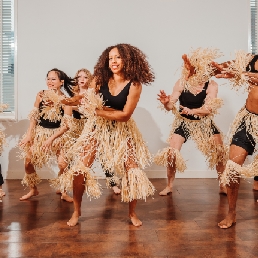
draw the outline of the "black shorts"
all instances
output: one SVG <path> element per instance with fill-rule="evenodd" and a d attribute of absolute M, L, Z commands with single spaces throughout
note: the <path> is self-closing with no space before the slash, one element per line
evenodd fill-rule
<path fill-rule="evenodd" d="M 174 133 L 179 135 L 183 137 L 186 140 L 184 141 L 185 143 L 188 139 L 190 135 L 189 132 L 187 132 L 184 128 L 182 124 L 184 122 L 182 122 L 179 127 L 176 128 L 174 132 Z M 220 134 L 219 130 L 218 129 L 212 121 L 211 122 L 211 127 L 213 136 L 215 134 Z"/>
<path fill-rule="evenodd" d="M 246 131 L 246 127 L 245 122 L 242 122 L 238 128 L 236 133 L 234 134 L 232 138 L 231 145 L 233 144 L 240 147 L 244 149 L 248 152 L 249 155 L 252 155 L 254 152 L 256 143 L 255 142 L 251 134 Z"/>

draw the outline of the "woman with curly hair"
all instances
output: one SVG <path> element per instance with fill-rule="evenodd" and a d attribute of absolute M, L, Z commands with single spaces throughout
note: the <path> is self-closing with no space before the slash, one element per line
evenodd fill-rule
<path fill-rule="evenodd" d="M 184 62 L 181 79 L 176 82 L 171 95 L 167 95 L 162 89 L 158 95 L 158 99 L 167 111 L 172 110 L 175 117 L 168 141 L 170 146 L 160 151 L 159 151 L 154 160 L 156 164 L 167 167 L 167 177 L 168 179 L 167 186 L 158 194 L 162 196 L 172 192 L 172 188 L 175 177 L 176 170 L 182 172 L 186 169 L 186 165 L 180 153 L 182 145 L 190 138 L 196 143 L 198 149 L 203 153 L 207 160 L 211 169 L 216 168 L 219 177 L 224 170 L 225 156 L 225 151 L 222 139 L 221 132 L 213 121 L 213 117 L 217 112 L 217 110 L 221 105 L 223 101 L 217 98 L 218 86 L 216 82 L 210 79 L 213 74 L 213 69 L 210 62 L 219 55 L 216 51 L 208 49 L 196 49 L 190 56 L 182 55 Z M 226 193 L 226 188 L 220 185 L 220 193 Z M 179 110 L 174 106 L 179 99 Z"/>
<path fill-rule="evenodd" d="M 59 157 L 61 147 L 66 142 L 61 138 L 55 142 L 51 148 L 47 151 L 44 147 L 43 143 L 60 129 L 62 119 L 64 112 L 61 100 L 65 98 L 65 94 L 61 91 L 61 87 L 63 87 L 70 97 L 74 95 L 72 87 L 75 85 L 74 80 L 69 77 L 62 71 L 55 68 L 48 72 L 46 80 L 47 82 L 48 90 L 43 90 L 38 93 L 35 100 L 34 107 L 29 115 L 30 122 L 28 130 L 21 140 L 19 144 L 21 152 L 21 156 L 25 161 L 25 175 L 21 183 L 30 189 L 29 193 L 21 197 L 20 200 L 26 200 L 39 194 L 37 187 L 41 180 L 37 174 L 35 169 L 40 168 L 44 165 L 48 164 L 53 156 Z"/>
<path fill-rule="evenodd" d="M 74 154 L 74 159 L 72 164 L 70 170 L 63 174 L 63 182 L 69 185 L 62 185 L 66 189 L 73 187 L 74 207 L 74 212 L 67 224 L 72 227 L 76 225 L 81 214 L 81 203 L 84 190 L 89 195 L 93 197 L 98 198 L 101 194 L 97 186 L 92 187 L 91 166 L 95 158 L 100 162 L 104 170 L 113 171 L 118 175 L 122 177 L 121 192 L 122 201 L 129 202 L 129 216 L 131 221 L 134 226 L 141 226 L 142 223 L 135 213 L 137 199 L 145 199 L 150 195 L 154 195 L 154 188 L 142 169 L 151 163 L 151 156 L 134 121 L 131 117 L 136 107 L 140 97 L 142 89 L 142 84 L 149 84 L 154 81 L 154 75 L 146 59 L 146 57 L 139 49 L 128 44 L 119 44 L 107 48 L 100 56 L 94 70 L 94 79 L 91 85 L 92 90 L 84 98 L 82 107 L 87 113 L 88 120 L 81 135 L 71 150 Z M 68 181 L 73 177 L 73 186 Z"/>

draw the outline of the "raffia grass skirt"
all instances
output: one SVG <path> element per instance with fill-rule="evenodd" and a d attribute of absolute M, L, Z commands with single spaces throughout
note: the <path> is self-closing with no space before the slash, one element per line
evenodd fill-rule
<path fill-rule="evenodd" d="M 0 131 L 0 156 L 1 156 L 3 151 L 3 147 L 6 142 L 5 135 L 1 129 Z"/>
<path fill-rule="evenodd" d="M 86 157 L 88 157 L 95 153 L 95 157 L 101 164 L 103 170 L 107 170 L 115 173 L 118 177 L 122 177 L 122 200 L 127 202 L 132 200 L 135 198 L 145 200 L 147 196 L 154 194 L 155 189 L 147 177 L 146 173 L 141 170 L 152 163 L 152 157 L 133 119 L 132 118 L 125 122 L 120 122 L 109 120 L 100 117 L 96 117 L 90 121 L 88 120 L 81 135 L 67 153 L 66 157 L 70 164 L 70 169 L 61 175 L 55 186 L 61 185 L 60 187 L 65 190 L 71 189 L 72 185 L 69 181 L 73 179 L 71 175 L 76 175 L 80 171 L 85 171 L 82 167 L 82 161 Z M 134 163 L 138 168 L 133 168 L 128 171 L 125 170 L 125 163 Z M 85 169 L 88 171 L 89 167 Z M 86 177 L 85 183 L 87 180 L 87 175 Z"/>
<path fill-rule="evenodd" d="M 175 131 L 181 125 L 186 135 L 196 143 L 197 147 L 202 153 L 205 157 L 207 162 L 210 169 L 214 169 L 219 162 L 223 162 L 225 165 L 226 157 L 226 150 L 224 145 L 220 145 L 216 144 L 212 136 L 214 135 L 212 125 L 215 125 L 212 120 L 209 116 L 204 117 L 199 120 L 191 120 L 183 117 L 178 114 L 175 117 L 169 137 L 167 141 L 168 143 Z M 155 156 L 154 161 L 157 165 L 164 166 L 169 166 L 174 165 L 168 161 L 168 157 L 172 155 L 172 161 L 174 155 L 176 159 L 176 167 L 180 173 L 185 171 L 186 165 L 179 151 L 169 147 L 159 150 Z M 223 135 L 219 130 L 221 136 Z"/>
<path fill-rule="evenodd" d="M 50 149 L 51 150 L 45 151 L 43 147 L 43 143 L 51 137 L 54 133 L 60 129 L 58 128 L 45 128 L 41 126 L 37 125 L 34 131 L 32 145 L 28 144 L 24 146 L 23 147 L 19 146 L 20 152 L 19 151 L 19 156 L 21 159 L 25 159 L 27 157 L 31 157 L 31 162 L 33 165 L 35 169 L 39 169 L 43 167 L 45 165 L 49 165 L 53 164 L 56 160 L 56 156 L 61 147 L 65 144 L 64 138 L 61 137 L 56 139 L 53 143 Z M 27 133 L 23 135 L 22 140 L 26 137 Z"/>
<path fill-rule="evenodd" d="M 249 133 L 253 138 L 256 145 L 258 142 L 258 115 L 250 112 L 244 107 L 239 110 L 231 126 L 228 138 L 229 140 L 229 144 L 231 144 L 233 138 L 236 133 L 242 129 L 243 122 L 246 129 L 246 133 Z M 226 168 L 222 176 L 221 182 L 224 184 L 230 184 L 230 182 L 237 182 L 237 178 L 242 176 L 248 178 L 258 176 L 258 154 L 255 154 L 253 160 L 250 164 L 241 166 L 237 164 L 232 160 L 228 160 Z M 255 152 L 257 152 L 257 148 L 255 148 Z"/>

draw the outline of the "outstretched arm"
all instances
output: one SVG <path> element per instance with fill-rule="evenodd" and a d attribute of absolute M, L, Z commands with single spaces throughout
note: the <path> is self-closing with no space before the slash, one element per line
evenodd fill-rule
<path fill-rule="evenodd" d="M 183 90 L 183 86 L 181 84 L 179 79 L 175 84 L 173 88 L 172 94 L 170 95 L 165 95 L 167 94 L 163 91 L 165 90 L 160 90 L 160 93 L 158 95 L 158 100 L 163 104 L 165 109 L 168 111 L 172 110 L 174 106 L 174 105 L 178 100 L 178 99 L 181 94 Z"/>

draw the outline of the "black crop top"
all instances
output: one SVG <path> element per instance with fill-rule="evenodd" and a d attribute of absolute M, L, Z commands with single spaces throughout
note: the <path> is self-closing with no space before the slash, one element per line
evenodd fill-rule
<path fill-rule="evenodd" d="M 55 122 L 48 120 L 50 119 L 45 119 L 41 116 L 40 115 L 39 121 L 39 125 L 45 128 L 50 128 L 54 129 L 55 128 L 59 128 L 61 124 L 61 120 L 59 120 Z M 41 101 L 39 105 L 39 112 L 41 112 L 43 108 L 44 104 L 43 106 L 43 101 Z M 60 110 L 63 117 L 64 113 L 63 109 L 60 105 Z"/>
<path fill-rule="evenodd" d="M 249 63 L 246 68 L 246 71 L 256 73 L 258 73 L 257 69 L 256 71 L 255 68 L 255 63 L 258 59 L 258 55 L 255 55 L 251 61 Z"/>
<path fill-rule="evenodd" d="M 81 113 L 76 110 L 72 110 L 73 117 L 76 119 L 82 119 L 83 118 Z"/>
<path fill-rule="evenodd" d="M 123 110 L 124 107 L 127 101 L 127 97 L 129 93 L 129 91 L 131 84 L 131 80 L 121 91 L 118 95 L 114 96 L 109 92 L 109 88 L 107 83 L 100 87 L 100 88 L 99 92 L 102 94 L 103 98 L 105 104 L 104 105 L 111 108 L 118 110 Z"/>
<path fill-rule="evenodd" d="M 204 86 L 202 91 L 196 95 L 187 90 L 182 92 L 179 98 L 179 104 L 190 109 L 200 108 L 204 103 L 205 97 L 206 99 L 207 94 L 206 90 L 207 90 L 209 82 L 206 82 Z M 191 115 L 181 114 L 181 116 L 185 117 L 192 120 L 199 120 L 199 118 L 197 118 Z M 179 111 L 183 110 L 180 107 Z"/>

